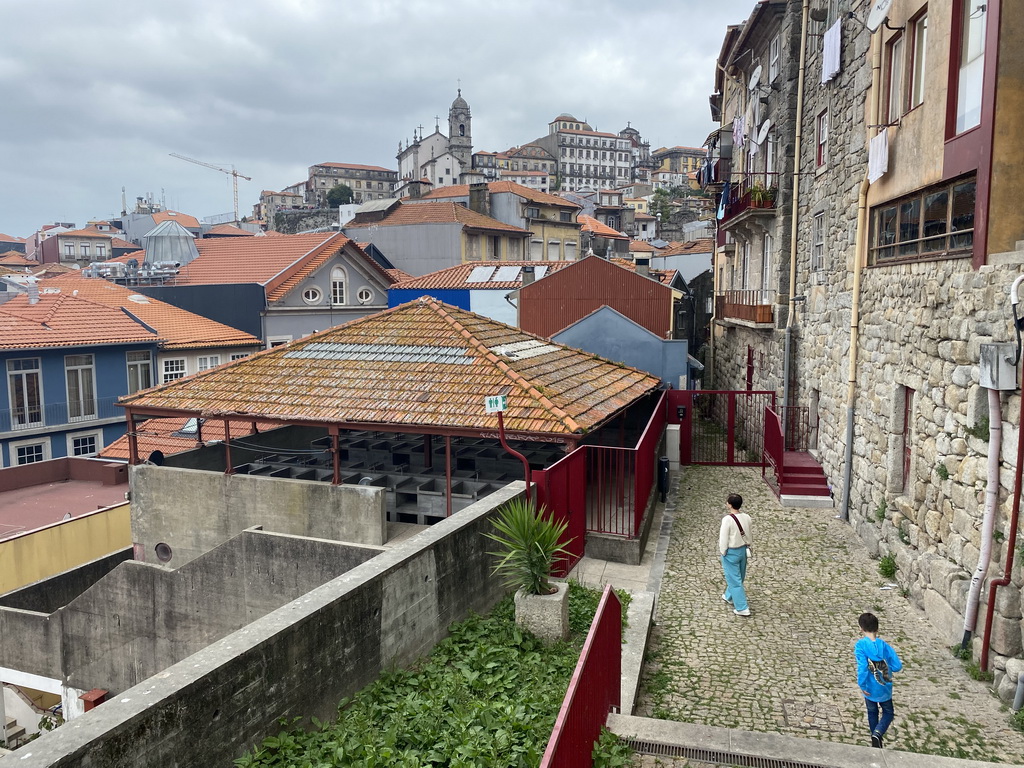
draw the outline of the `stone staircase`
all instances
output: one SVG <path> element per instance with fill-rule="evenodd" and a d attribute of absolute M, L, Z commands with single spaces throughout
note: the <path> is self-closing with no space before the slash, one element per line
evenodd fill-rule
<path fill-rule="evenodd" d="M 20 745 L 26 739 L 26 730 L 24 726 L 19 725 L 15 719 L 11 717 L 6 717 L 5 730 L 5 737 L 6 745 L 10 750 Z"/>

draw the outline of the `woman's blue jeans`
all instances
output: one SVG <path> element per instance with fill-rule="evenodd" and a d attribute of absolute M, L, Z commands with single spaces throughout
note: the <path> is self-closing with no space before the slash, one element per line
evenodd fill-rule
<path fill-rule="evenodd" d="M 747 564 L 747 546 L 727 549 L 726 554 L 720 558 L 727 586 L 724 597 L 732 602 L 735 609 L 741 611 L 748 609 L 748 602 L 743 583 L 745 579 Z"/>
<path fill-rule="evenodd" d="M 865 698 L 869 726 L 872 733 L 882 736 L 886 733 L 894 717 L 894 712 L 892 700 L 877 702 Z M 881 713 L 881 717 L 879 717 L 879 709 Z"/>

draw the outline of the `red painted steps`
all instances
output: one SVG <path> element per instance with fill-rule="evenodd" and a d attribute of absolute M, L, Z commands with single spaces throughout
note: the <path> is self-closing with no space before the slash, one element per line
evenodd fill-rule
<path fill-rule="evenodd" d="M 795 506 L 814 505 L 831 506 L 832 496 L 828 481 L 820 465 L 808 452 L 786 451 L 783 457 L 783 464 L 779 478 L 770 478 L 770 485 L 775 493 L 785 502 L 789 499 Z"/>

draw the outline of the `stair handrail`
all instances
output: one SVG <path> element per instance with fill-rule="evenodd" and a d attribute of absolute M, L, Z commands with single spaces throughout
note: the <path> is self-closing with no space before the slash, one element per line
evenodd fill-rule
<path fill-rule="evenodd" d="M 765 406 L 764 423 L 763 456 L 762 477 L 764 477 L 767 466 L 771 466 L 777 480 L 781 485 L 783 475 L 784 463 L 784 436 L 779 415 L 769 406 Z"/>

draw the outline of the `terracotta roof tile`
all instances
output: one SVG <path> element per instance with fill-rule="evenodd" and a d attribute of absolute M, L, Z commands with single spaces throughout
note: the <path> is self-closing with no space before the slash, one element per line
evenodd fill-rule
<path fill-rule="evenodd" d="M 11 236 L 1 233 L 0 234 L 0 243 L 25 243 L 26 239 L 15 236 Z"/>
<path fill-rule="evenodd" d="M 397 173 L 397 170 L 385 168 L 378 166 L 329 162 L 324 162 L 311 167 L 322 167 L 337 168 L 355 170 L 368 170 L 392 173 Z"/>
<path fill-rule="evenodd" d="M 580 209 L 579 205 L 557 196 L 546 193 L 509 181 L 488 182 L 488 190 L 492 193 L 511 193 L 519 195 L 529 201 L 539 203 L 574 209 Z M 441 199 L 469 197 L 469 185 L 453 185 L 433 190 L 420 199 Z"/>
<path fill-rule="evenodd" d="M 0 254 L 0 263 L 9 266 L 36 266 L 40 263 L 23 255 L 23 253 L 15 251 L 8 251 Z"/>
<path fill-rule="evenodd" d="M 389 269 L 384 269 L 396 284 L 403 281 L 413 279 L 413 276 L 403 270 L 396 268 Z"/>
<path fill-rule="evenodd" d="M 394 308 L 123 399 L 122 403 L 144 413 L 191 413 L 211 417 L 237 415 L 318 423 L 388 424 L 426 431 L 437 428 L 493 431 L 497 424 L 497 415 L 484 413 L 485 396 L 507 394 L 506 429 L 558 436 L 577 436 L 590 431 L 660 385 L 654 376 L 547 340 L 484 317 L 426 298 Z"/>
<path fill-rule="evenodd" d="M 161 349 L 181 349 L 238 346 L 261 346 L 260 340 L 252 335 L 150 297 L 138 294 L 126 287 L 98 278 L 87 278 L 77 272 L 48 279 L 41 284 L 42 290 L 51 289 L 60 290 L 63 295 L 77 292 L 77 296 L 112 308 L 123 308 L 156 331 L 162 341 Z"/>
<path fill-rule="evenodd" d="M 671 270 L 649 269 L 649 278 L 653 279 L 662 284 L 670 284 L 676 273 L 675 270 Z M 636 264 L 632 261 L 625 259 L 614 257 L 608 260 L 617 266 L 631 271 L 636 272 Z"/>
<path fill-rule="evenodd" d="M 57 236 L 62 237 L 88 237 L 109 239 L 113 237 L 113 233 L 107 232 L 102 232 L 96 229 L 90 228 L 64 231 Z"/>
<path fill-rule="evenodd" d="M 577 218 L 582 225 L 581 231 L 591 233 L 599 237 L 610 239 L 624 240 L 629 238 L 594 218 L 580 213 Z"/>
<path fill-rule="evenodd" d="M 714 252 L 714 240 L 710 238 L 704 238 L 693 241 L 677 242 L 671 243 L 668 247 L 660 251 L 659 255 L 664 256 L 680 255 L 689 253 L 702 254 L 708 254 Z"/>
<path fill-rule="evenodd" d="M 456 203 L 438 201 L 419 203 L 400 203 L 393 208 L 382 221 L 346 224 L 346 229 L 359 229 L 374 226 L 394 226 L 437 223 L 460 223 L 467 227 L 484 230 L 500 231 L 527 236 L 529 231 L 502 222 L 471 210 Z"/>
<path fill-rule="evenodd" d="M 40 293 L 38 303 L 30 304 L 27 294 L 21 294 L 0 305 L 0 349 L 90 346 L 100 344 L 156 343 L 159 337 L 121 311 L 68 293 Z"/>
<path fill-rule="evenodd" d="M 549 274 L 573 263 L 569 261 L 503 261 L 499 262 L 470 262 L 457 265 L 417 277 L 410 277 L 391 287 L 397 289 L 468 289 L 472 290 L 489 289 L 513 290 L 522 287 L 522 276 L 521 269 L 516 271 L 515 279 L 498 281 L 492 280 L 499 268 L 531 266 L 538 268 L 546 267 L 544 274 Z M 482 270 L 491 269 L 484 280 L 469 281 L 470 276 L 477 270 Z M 482 272 L 477 271 L 476 276 L 483 277 Z"/>
<path fill-rule="evenodd" d="M 112 242 L 111 244 L 113 248 L 139 248 L 136 244 L 115 236 L 112 238 Z"/>
<path fill-rule="evenodd" d="M 222 224 L 211 228 L 205 235 L 224 236 L 254 236 L 255 233 L 245 230 L 230 224 Z"/>
<path fill-rule="evenodd" d="M 166 455 L 170 455 L 198 448 L 196 436 L 180 433 L 189 419 L 185 418 L 165 418 L 163 419 L 150 419 L 136 424 L 136 435 L 138 456 L 144 459 L 154 451 L 159 450 Z M 98 454 L 100 458 L 130 460 L 130 444 L 128 435 L 124 435 L 107 446 Z M 253 426 L 252 422 L 230 421 L 230 429 L 232 436 L 243 437 L 253 433 Z M 223 436 L 223 424 L 219 422 L 203 430 L 202 434 L 204 439 L 218 439 Z M 279 426 L 275 424 L 257 423 L 256 427 L 261 431 Z"/>
<path fill-rule="evenodd" d="M 185 228 L 200 229 L 200 223 L 196 218 L 190 215 L 170 210 L 167 210 L 152 214 L 154 225 L 168 220 L 175 221 Z"/>

